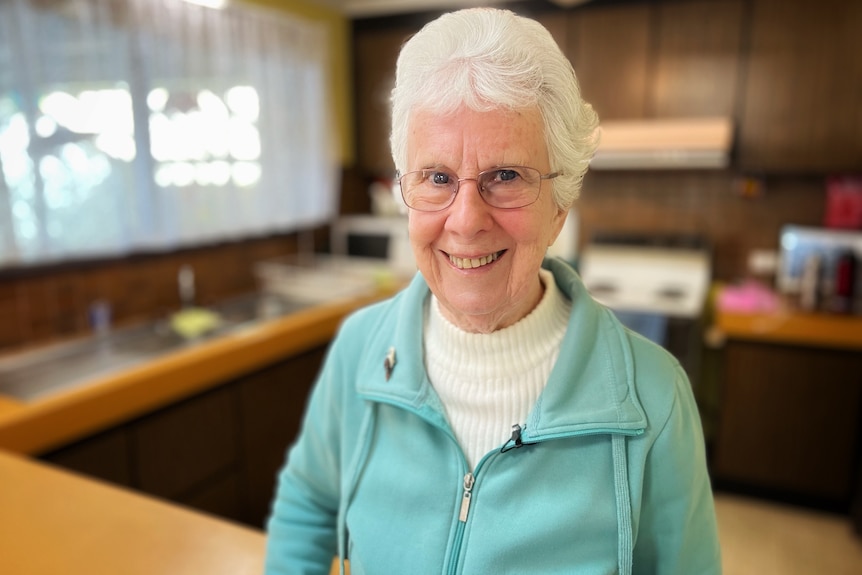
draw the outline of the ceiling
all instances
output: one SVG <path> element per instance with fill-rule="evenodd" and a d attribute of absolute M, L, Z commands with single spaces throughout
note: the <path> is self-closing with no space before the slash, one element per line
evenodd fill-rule
<path fill-rule="evenodd" d="M 318 0 L 323 3 L 331 6 L 341 11 L 349 17 L 356 18 L 393 15 L 403 13 L 428 11 L 433 10 L 445 10 L 492 4 L 505 4 L 516 0 L 470 0 Z M 584 3 L 590 0 L 549 0 L 553 3 L 563 7 L 569 7 Z"/>

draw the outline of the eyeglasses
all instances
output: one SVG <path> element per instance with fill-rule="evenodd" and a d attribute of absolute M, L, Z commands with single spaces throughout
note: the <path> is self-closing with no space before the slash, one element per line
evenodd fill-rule
<path fill-rule="evenodd" d="M 558 171 L 542 175 L 537 169 L 520 166 L 504 166 L 483 171 L 474 178 L 460 178 L 453 172 L 444 168 L 432 168 L 408 172 L 397 177 L 404 201 L 409 208 L 419 211 L 428 212 L 440 211 L 450 206 L 454 201 L 462 181 L 475 181 L 482 199 L 490 206 L 503 209 L 516 209 L 530 205 L 538 199 L 542 180 L 552 179 L 562 174 Z"/>

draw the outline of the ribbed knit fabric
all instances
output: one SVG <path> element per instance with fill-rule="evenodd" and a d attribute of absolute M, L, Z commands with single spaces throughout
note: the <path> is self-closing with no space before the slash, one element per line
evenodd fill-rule
<path fill-rule="evenodd" d="M 448 419 L 472 469 L 487 452 L 499 449 L 510 436 L 513 424 L 523 424 L 545 385 L 558 355 L 571 310 L 571 303 L 558 289 L 551 273 L 543 269 L 539 272 L 545 289 L 542 300 L 532 312 L 511 326 L 488 334 L 470 333 L 460 329 L 442 316 L 437 299 L 432 296 L 426 315 L 424 338 L 426 368 L 431 382 L 442 402 Z"/>

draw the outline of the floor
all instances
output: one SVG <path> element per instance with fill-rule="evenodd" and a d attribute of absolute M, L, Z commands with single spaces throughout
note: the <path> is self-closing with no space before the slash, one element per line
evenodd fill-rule
<path fill-rule="evenodd" d="M 715 497 L 723 557 L 723 575 L 862 575 L 862 536 L 854 534 L 849 520 L 842 516 L 730 494 L 717 493 Z"/>

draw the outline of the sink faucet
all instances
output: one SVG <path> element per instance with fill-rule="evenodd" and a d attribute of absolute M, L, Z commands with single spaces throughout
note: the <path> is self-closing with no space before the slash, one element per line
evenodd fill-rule
<path fill-rule="evenodd" d="M 178 274 L 178 282 L 181 307 L 186 308 L 194 306 L 195 294 L 195 279 L 194 272 L 191 266 L 187 264 L 180 267 Z"/>

